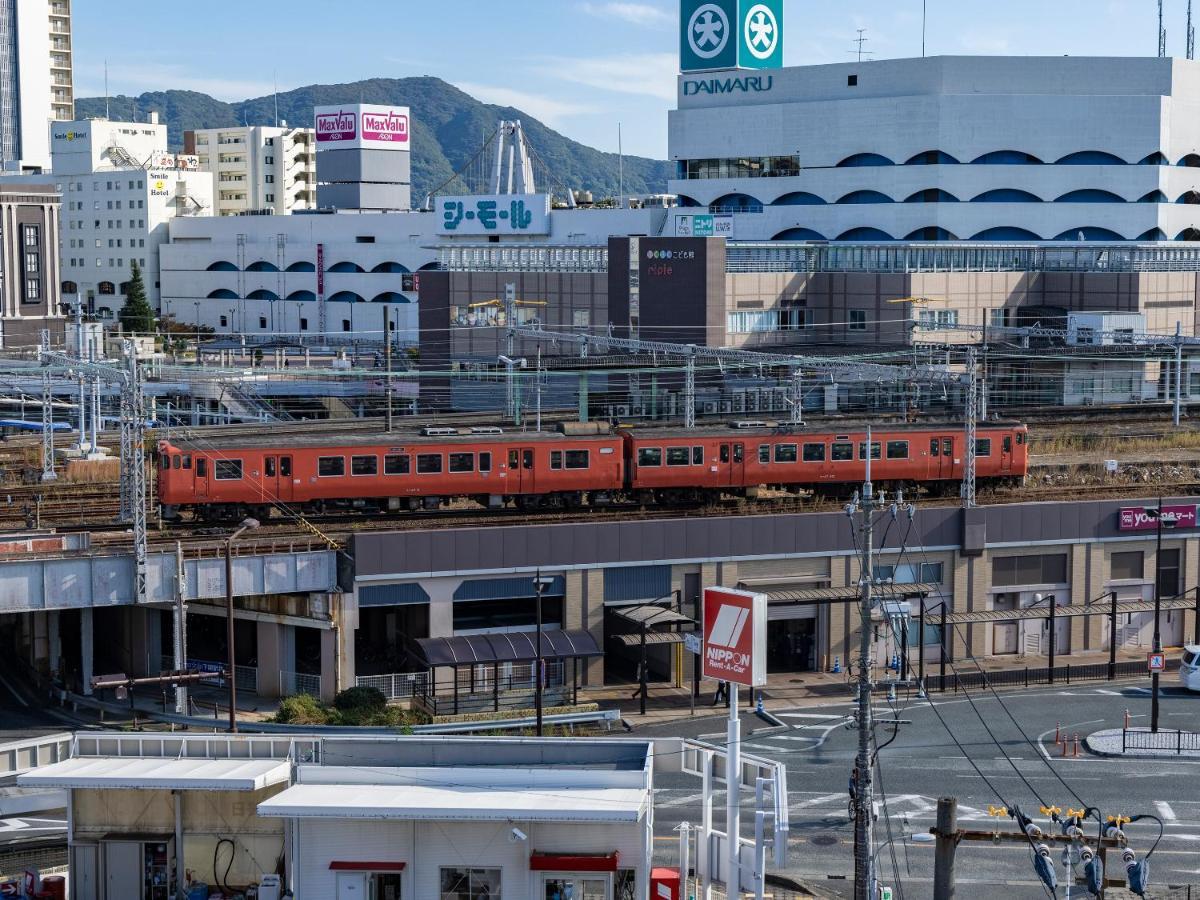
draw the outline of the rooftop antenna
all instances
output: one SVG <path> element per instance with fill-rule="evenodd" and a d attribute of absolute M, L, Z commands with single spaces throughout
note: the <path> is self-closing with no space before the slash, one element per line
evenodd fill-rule
<path fill-rule="evenodd" d="M 1158 50 L 1158 58 L 1165 58 L 1167 54 L 1166 48 L 1167 42 L 1167 35 L 1164 22 L 1164 4 L 1163 0 L 1158 0 L 1159 43 Z"/>
<path fill-rule="evenodd" d="M 864 51 L 864 45 L 869 39 L 865 37 L 865 33 L 866 29 L 861 28 L 857 29 L 858 37 L 852 42 L 857 44 L 857 50 L 847 51 L 852 54 L 857 54 L 857 59 L 860 64 L 863 60 L 864 56 L 868 57 L 874 55 L 872 51 Z"/>
<path fill-rule="evenodd" d="M 1192 5 L 1192 0 L 1189 0 L 1187 10 L 1187 59 L 1191 60 L 1195 60 L 1195 29 L 1193 24 Z"/>

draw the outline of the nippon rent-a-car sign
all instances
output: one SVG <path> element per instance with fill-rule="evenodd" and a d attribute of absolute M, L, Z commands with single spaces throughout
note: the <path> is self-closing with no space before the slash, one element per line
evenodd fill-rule
<path fill-rule="evenodd" d="M 703 603 L 703 676 L 747 687 L 765 686 L 767 680 L 766 657 L 767 597 L 763 594 L 716 587 L 705 589 Z"/>

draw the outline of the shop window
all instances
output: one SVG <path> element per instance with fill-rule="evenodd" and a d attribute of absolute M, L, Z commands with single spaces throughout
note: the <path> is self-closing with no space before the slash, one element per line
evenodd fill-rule
<path fill-rule="evenodd" d="M 440 900 L 478 900 L 483 897 L 492 900 L 498 900 L 502 897 L 501 888 L 501 869 L 467 868 L 450 867 L 440 869 Z"/>

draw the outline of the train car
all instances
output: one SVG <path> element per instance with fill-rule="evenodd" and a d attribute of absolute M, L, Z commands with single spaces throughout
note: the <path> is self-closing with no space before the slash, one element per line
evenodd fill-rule
<path fill-rule="evenodd" d="M 866 427 L 842 426 L 835 430 L 770 426 L 765 423 L 738 423 L 731 427 L 682 430 L 656 429 L 623 431 L 630 492 L 645 502 L 692 501 L 714 493 L 753 497 L 763 487 L 836 493 L 865 481 L 868 449 Z M 871 429 L 871 479 L 878 484 L 948 486 L 961 482 L 966 466 L 963 426 L 897 425 Z M 1028 430 L 1021 424 L 988 424 L 977 428 L 976 477 L 978 484 L 1018 481 L 1028 473 Z"/>
<path fill-rule="evenodd" d="M 497 428 L 428 428 L 419 432 L 355 435 L 316 435 L 298 440 L 272 441 L 269 435 L 231 437 L 226 439 L 162 441 L 158 444 L 157 489 L 164 519 L 174 519 L 188 509 L 204 520 L 233 521 L 245 516 L 268 517 L 274 507 L 296 507 L 313 514 L 342 508 L 387 511 L 434 509 L 459 498 L 469 498 L 494 509 L 510 502 L 527 509 L 605 504 L 622 491 L 625 483 L 623 441 L 619 435 L 508 434 Z"/>

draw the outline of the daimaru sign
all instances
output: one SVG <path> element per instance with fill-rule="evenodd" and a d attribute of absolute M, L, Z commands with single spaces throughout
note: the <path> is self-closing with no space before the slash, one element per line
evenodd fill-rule
<path fill-rule="evenodd" d="M 703 602 L 703 676 L 747 687 L 765 686 L 767 680 L 766 659 L 767 595 L 723 588 L 705 588 Z"/>
<path fill-rule="evenodd" d="M 680 67 L 683 72 L 737 68 L 761 69 L 781 67 L 783 62 L 783 0 L 681 0 L 681 38 Z"/>

